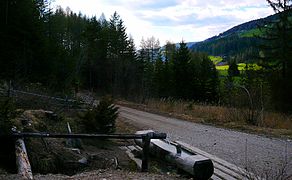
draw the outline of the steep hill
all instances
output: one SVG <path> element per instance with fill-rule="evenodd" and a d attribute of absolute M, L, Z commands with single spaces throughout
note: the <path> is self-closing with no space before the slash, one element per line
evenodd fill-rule
<path fill-rule="evenodd" d="M 255 38 L 255 35 L 259 35 L 261 33 L 258 27 L 265 25 L 269 22 L 276 20 L 278 17 L 277 13 L 276 15 L 272 15 L 265 18 L 250 21 L 236 26 L 216 36 L 207 39 L 201 42 L 196 43 L 190 47 L 194 51 L 206 52 L 207 53 L 214 56 L 220 56 L 228 58 L 234 58 L 238 61 L 247 62 L 253 61 L 258 55 L 258 47 L 257 45 L 259 40 Z"/>
<path fill-rule="evenodd" d="M 213 41 L 218 39 L 230 36 L 236 34 L 240 34 L 256 29 L 260 26 L 262 26 L 269 22 L 276 20 L 278 17 L 277 13 L 276 15 L 272 15 L 265 18 L 262 18 L 255 20 L 250 21 L 236 26 L 224 32 L 219 34 L 219 35 L 209 38 L 202 42 L 204 42 Z"/>

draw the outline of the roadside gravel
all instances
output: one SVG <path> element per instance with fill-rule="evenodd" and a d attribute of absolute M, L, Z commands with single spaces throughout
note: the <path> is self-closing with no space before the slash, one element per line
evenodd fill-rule
<path fill-rule="evenodd" d="M 202 150 L 219 157 L 242 168 L 246 168 L 254 173 L 262 176 L 273 177 L 277 176 L 282 169 L 287 173 L 292 175 L 292 141 L 289 139 L 284 139 L 270 138 L 262 136 L 234 131 L 185 121 L 136 110 L 135 109 L 119 106 L 120 110 L 120 116 L 130 123 L 143 129 L 153 129 L 153 130 L 167 133 L 169 139 L 176 141 L 177 140 L 185 142 Z"/>

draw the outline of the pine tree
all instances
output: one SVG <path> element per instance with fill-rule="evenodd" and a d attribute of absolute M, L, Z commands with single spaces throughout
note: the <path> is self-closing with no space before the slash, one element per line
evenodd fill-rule
<path fill-rule="evenodd" d="M 0 6 L 1 14 L 0 12 L 1 19 L 0 24 L 1 28 L 0 33 L 0 46 L 1 50 L 0 59 L 0 76 L 4 79 L 8 79 L 12 80 L 17 79 L 27 80 L 34 77 L 40 77 L 45 70 L 46 66 L 42 66 L 39 57 L 44 54 L 42 50 L 43 43 L 42 40 L 43 40 L 41 16 L 36 1 L 23 1 L 19 0 L 13 1 L 5 0 L 0 2 Z M 38 70 L 43 68 L 43 71 Z"/>
<path fill-rule="evenodd" d="M 151 97 L 155 91 L 154 77 L 155 63 L 155 62 L 159 56 L 159 51 L 160 47 L 159 40 L 152 36 L 151 38 L 147 38 L 146 42 L 143 37 L 140 46 L 141 48 L 139 52 L 139 60 L 143 65 L 142 85 L 142 101 L 143 103 L 146 99 Z"/>
<path fill-rule="evenodd" d="M 142 66 L 138 60 L 137 54 L 134 42 L 134 40 L 130 35 L 128 42 L 127 53 L 126 53 L 128 61 L 127 68 L 127 72 L 125 80 L 126 81 L 125 94 L 127 98 L 131 98 L 135 100 L 140 94 L 142 86 L 141 81 L 142 83 L 142 75 L 143 71 Z"/>
<path fill-rule="evenodd" d="M 263 35 L 260 38 L 264 44 L 261 45 L 262 51 L 262 60 L 264 67 L 267 67 L 272 71 L 268 73 L 272 88 L 272 95 L 274 103 L 276 108 L 282 111 L 292 111 L 292 94 L 291 96 L 292 86 L 291 80 L 292 72 L 292 23 L 291 19 L 292 1 L 290 0 L 266 0 L 269 4 L 277 14 L 278 19 L 271 22 L 262 28 Z"/>
<path fill-rule="evenodd" d="M 96 88 L 95 85 L 95 78 L 100 78 L 95 76 L 97 71 L 96 68 L 96 64 L 98 60 L 98 53 L 97 51 L 99 47 L 97 42 L 100 37 L 99 38 L 99 33 L 101 29 L 100 25 L 95 16 L 91 18 L 87 25 L 85 33 L 86 41 L 86 50 L 85 61 L 83 71 L 85 79 L 85 84 L 87 88 L 91 89 Z"/>
<path fill-rule="evenodd" d="M 263 43 L 260 47 L 262 48 L 264 54 L 262 58 L 264 63 L 261 65 L 267 66 L 272 66 L 273 69 L 281 68 L 282 76 L 284 79 L 292 69 L 292 44 L 291 46 L 292 39 L 292 21 L 288 18 L 292 16 L 291 10 L 292 8 L 292 0 L 266 0 L 269 4 L 277 14 L 278 19 L 268 24 L 261 28 L 263 34 L 260 38 Z"/>
<path fill-rule="evenodd" d="M 219 81 L 217 72 L 215 66 L 212 61 L 211 61 L 207 55 L 202 55 L 202 58 L 200 72 L 200 77 L 199 75 L 200 83 L 201 96 L 200 99 L 201 101 L 212 102 L 217 102 L 218 98 L 218 89 Z"/>
<path fill-rule="evenodd" d="M 174 60 L 174 67 L 173 65 L 174 70 L 174 74 L 175 96 L 178 98 L 186 99 L 190 99 L 192 94 L 192 85 L 191 87 L 192 81 L 193 73 L 190 69 L 189 64 L 190 66 L 190 61 L 191 59 L 189 50 L 186 45 L 186 44 L 183 40 L 180 44 L 180 46 L 176 52 Z"/>
<path fill-rule="evenodd" d="M 231 77 L 238 76 L 240 75 L 240 71 L 238 69 L 238 65 L 236 64 L 236 60 L 235 62 L 234 60 L 230 62 L 228 72 L 228 77 L 233 78 Z"/>
<path fill-rule="evenodd" d="M 163 81 L 164 83 L 163 69 L 164 65 L 163 63 L 161 54 L 159 54 L 156 61 L 155 60 L 154 74 L 154 78 L 153 82 L 154 86 L 154 91 L 153 93 L 155 97 L 163 97 L 164 91 L 165 90 L 163 86 L 164 85 Z"/>
<path fill-rule="evenodd" d="M 176 52 L 176 45 L 168 41 L 165 46 L 164 54 L 165 60 L 164 58 L 163 75 L 163 79 L 162 83 L 163 93 L 162 97 L 175 97 L 175 93 L 174 77 L 173 79 L 174 75 L 174 59 Z"/>

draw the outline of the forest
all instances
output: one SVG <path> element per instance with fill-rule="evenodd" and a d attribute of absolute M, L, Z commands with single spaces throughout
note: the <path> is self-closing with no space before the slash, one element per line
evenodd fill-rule
<path fill-rule="evenodd" d="M 141 41 L 141 48 L 137 50 L 132 37 L 127 34 L 122 18 L 115 11 L 108 21 L 104 16 L 91 18 L 72 12 L 69 8 L 65 10 L 60 7 L 54 12 L 48 8 L 48 1 L 33 1 L 29 2 L 17 1 L 2 1 L 1 6 L 1 12 L 6 12 L 1 15 L 2 28 L 1 33 L 1 80 L 10 80 L 20 82 L 38 82 L 57 91 L 62 91 L 75 87 L 95 90 L 103 94 L 110 94 L 127 98 L 167 97 L 172 96 L 185 99 L 216 100 L 217 96 L 216 85 L 218 80 L 214 66 L 206 54 L 198 53 L 191 53 L 184 42 L 180 43 L 180 48 L 176 49 L 174 44 L 168 43 L 165 50 L 161 52 L 159 40 L 153 36 Z M 180 92 L 181 88 L 185 92 Z M 199 91 L 193 90 L 195 88 Z"/>
<path fill-rule="evenodd" d="M 218 77 L 218 73 L 207 53 L 192 49 L 188 49 L 185 42 L 181 42 L 177 48 L 173 42 L 167 42 L 164 46 L 160 45 L 159 39 L 152 37 L 144 37 L 139 45 L 135 45 L 132 37 L 128 33 L 122 17 L 115 11 L 108 20 L 103 14 L 99 17 L 88 17 L 80 13 L 72 12 L 69 7 L 65 9 L 59 7 L 55 10 L 49 8 L 50 0 L 37 0 L 29 1 L 13 0 L 2 0 L 0 4 L 0 40 L 0 81 L 11 81 L 17 84 L 39 83 L 43 86 L 53 91 L 65 93 L 71 93 L 75 90 L 86 89 L 96 92 L 100 95 L 109 94 L 116 98 L 123 98 L 142 103 L 151 98 L 170 98 L 188 100 L 196 102 L 228 106 L 230 102 L 230 94 L 234 94 L 236 101 L 243 99 L 242 95 L 236 87 L 243 86 L 250 91 L 256 102 L 259 97 L 265 101 L 265 105 L 268 109 L 286 112 L 292 112 L 292 88 L 291 78 L 292 72 L 291 47 L 291 21 L 288 17 L 291 10 L 291 5 L 287 4 L 283 7 L 268 1 L 271 6 L 279 16 L 279 19 L 271 21 L 268 26 L 263 26 L 259 29 L 263 32 L 259 37 L 238 40 L 238 36 L 232 36 L 225 41 L 219 39 L 217 45 L 221 47 L 220 54 L 229 56 L 231 67 L 226 78 Z M 247 70 L 239 73 L 236 64 L 238 58 L 243 59 L 250 59 L 263 67 L 261 70 Z M 212 52 L 213 47 L 205 45 L 203 51 Z M 242 53 L 235 56 L 233 52 L 238 50 Z M 235 41 L 240 41 L 240 46 L 234 46 Z M 258 39 L 256 46 L 254 38 Z M 256 58 L 254 54 L 260 54 Z"/>

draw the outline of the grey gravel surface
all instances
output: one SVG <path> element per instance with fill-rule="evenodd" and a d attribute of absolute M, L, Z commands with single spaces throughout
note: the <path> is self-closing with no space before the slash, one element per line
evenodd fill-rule
<path fill-rule="evenodd" d="M 182 141 L 218 157 L 243 168 L 246 168 L 254 173 L 268 177 L 277 176 L 283 168 L 286 174 L 292 175 L 292 141 L 289 139 L 284 139 L 270 138 L 263 136 L 234 131 L 185 121 L 173 118 L 166 117 L 121 106 L 119 106 L 120 110 L 120 116 L 124 118 L 125 120 L 142 129 L 152 129 L 156 131 L 167 133 L 169 139 L 175 141 L 177 140 Z"/>

